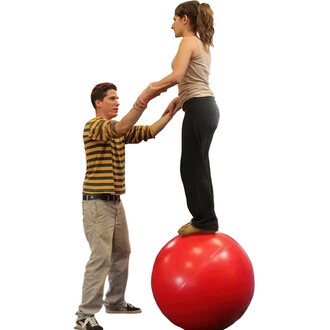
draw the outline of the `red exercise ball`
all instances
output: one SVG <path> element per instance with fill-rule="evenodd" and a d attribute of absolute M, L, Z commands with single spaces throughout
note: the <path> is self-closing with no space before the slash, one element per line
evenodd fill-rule
<path fill-rule="evenodd" d="M 174 238 L 164 246 L 157 256 L 153 268 L 151 282 L 153 294 L 156 302 L 162 313 L 174 324 L 186 330 L 220 330 L 225 329 L 234 323 L 244 314 L 252 299 L 254 291 L 254 275 L 251 261 L 243 249 L 234 239 L 222 233 L 204 234 L 186 236 L 178 236 Z"/>

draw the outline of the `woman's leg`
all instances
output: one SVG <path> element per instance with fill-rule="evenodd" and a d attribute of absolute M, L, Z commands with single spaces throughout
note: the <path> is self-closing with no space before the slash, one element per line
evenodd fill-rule
<path fill-rule="evenodd" d="M 219 121 L 219 110 L 215 102 L 213 97 L 207 97 L 205 98 L 195 98 L 190 100 L 184 105 L 185 115 L 182 131 L 182 152 L 180 169 L 186 195 L 188 208 L 193 216 L 192 223 L 194 227 L 207 230 L 218 230 L 218 221 L 214 210 L 213 189 L 208 155 L 213 136 Z"/>

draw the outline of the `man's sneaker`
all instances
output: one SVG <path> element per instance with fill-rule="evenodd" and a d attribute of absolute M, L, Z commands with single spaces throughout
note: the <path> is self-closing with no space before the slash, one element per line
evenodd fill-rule
<path fill-rule="evenodd" d="M 85 319 L 77 321 L 74 329 L 81 330 L 103 330 L 103 327 L 100 326 L 94 316 L 92 316 Z"/>
<path fill-rule="evenodd" d="M 142 311 L 140 308 L 136 307 L 131 304 L 127 303 L 123 303 L 123 304 L 116 307 L 111 307 L 106 306 L 106 313 L 114 314 L 121 313 L 128 314 L 141 313 Z"/>

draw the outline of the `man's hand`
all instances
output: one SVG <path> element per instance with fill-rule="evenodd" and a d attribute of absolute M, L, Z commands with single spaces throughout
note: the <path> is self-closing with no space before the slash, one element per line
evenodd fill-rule
<path fill-rule="evenodd" d="M 166 109 L 162 116 L 158 121 L 151 125 L 152 131 L 153 131 L 155 136 L 169 123 L 175 114 L 180 108 L 181 110 L 181 103 L 179 97 L 176 97 L 176 98 L 172 100 Z"/>
<path fill-rule="evenodd" d="M 169 114 L 170 116 L 171 119 L 176 113 L 178 111 L 181 109 L 181 105 L 179 97 L 176 97 L 170 102 L 162 116 L 166 116 L 164 115 Z"/>

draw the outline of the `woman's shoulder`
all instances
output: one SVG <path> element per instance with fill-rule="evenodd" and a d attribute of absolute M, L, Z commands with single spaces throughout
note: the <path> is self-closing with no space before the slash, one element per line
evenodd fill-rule
<path fill-rule="evenodd" d="M 199 38 L 195 36 L 185 36 L 187 37 L 183 37 L 180 44 L 180 47 L 183 47 L 184 49 L 188 49 L 192 52 L 193 56 L 193 57 L 197 56 L 200 52 L 203 45 Z"/>
<path fill-rule="evenodd" d="M 181 42 L 183 42 L 199 45 L 201 43 L 202 43 L 200 39 L 196 36 L 186 36 L 184 37 L 183 37 Z"/>
<path fill-rule="evenodd" d="M 207 56 L 211 56 L 210 51 L 208 46 L 204 45 L 200 38 L 199 38 L 196 36 L 186 36 L 188 37 L 184 37 L 181 42 L 184 42 L 184 44 L 193 49 L 193 58 L 200 56 L 201 56 L 206 53 Z"/>

